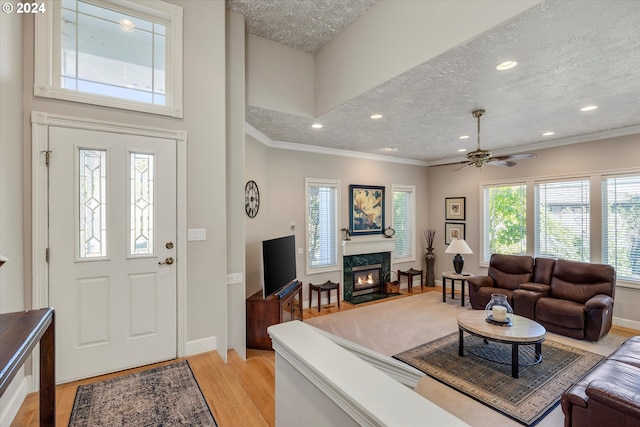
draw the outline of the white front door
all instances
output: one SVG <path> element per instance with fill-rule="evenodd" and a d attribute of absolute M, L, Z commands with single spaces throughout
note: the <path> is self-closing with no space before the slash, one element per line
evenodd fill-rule
<path fill-rule="evenodd" d="M 177 354 L 176 319 L 176 263 L 171 261 L 176 257 L 176 140 L 90 130 L 49 127 L 49 149 L 51 153 L 49 171 L 49 305 L 56 309 L 56 380 L 64 382 L 174 358 Z"/>

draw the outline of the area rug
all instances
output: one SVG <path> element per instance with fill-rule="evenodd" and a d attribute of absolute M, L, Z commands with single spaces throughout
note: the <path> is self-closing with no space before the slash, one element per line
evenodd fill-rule
<path fill-rule="evenodd" d="M 525 425 L 533 425 L 558 404 L 564 391 L 604 358 L 600 355 L 546 339 L 542 345 L 543 360 L 540 364 L 529 366 L 520 366 L 518 379 L 511 378 L 511 366 L 493 362 L 470 355 L 463 357 L 458 357 L 458 331 L 438 339 L 392 356 L 410 365 L 441 382 L 465 394 L 515 420 Z M 483 339 L 465 335 L 465 347 L 483 344 Z M 511 353 L 511 345 L 489 342 L 495 346 L 504 346 L 503 352 Z"/>
<path fill-rule="evenodd" d="M 69 425 L 71 427 L 89 426 L 93 427 L 138 426 L 217 426 L 187 361 L 182 361 L 177 363 L 163 366 L 91 384 L 78 386 Z"/>

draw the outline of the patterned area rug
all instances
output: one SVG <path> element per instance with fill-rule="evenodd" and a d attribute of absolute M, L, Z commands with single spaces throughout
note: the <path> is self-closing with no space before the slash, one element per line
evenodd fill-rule
<path fill-rule="evenodd" d="M 78 387 L 69 425 L 70 427 L 89 426 L 93 427 L 104 426 L 217 426 L 187 361 L 182 361 L 177 363 Z"/>
<path fill-rule="evenodd" d="M 558 404 L 563 392 L 601 360 L 602 356 L 563 344 L 547 340 L 542 343 L 543 359 L 541 363 L 530 366 L 520 366 L 518 379 L 511 378 L 511 365 L 493 362 L 471 355 L 458 357 L 458 331 L 444 337 L 418 346 L 393 356 L 447 385 L 512 418 L 525 425 L 533 425 Z M 481 338 L 465 334 L 465 351 L 468 347 L 486 345 Z M 502 351 L 511 356 L 511 345 L 488 342 L 494 352 Z"/>

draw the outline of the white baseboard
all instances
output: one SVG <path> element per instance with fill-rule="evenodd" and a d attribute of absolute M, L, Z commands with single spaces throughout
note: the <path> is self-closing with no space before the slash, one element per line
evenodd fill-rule
<path fill-rule="evenodd" d="M 636 330 L 640 330 L 640 321 L 636 321 L 617 317 L 613 316 L 612 323 L 616 326 L 632 329 Z"/>
<path fill-rule="evenodd" d="M 27 377 L 22 376 L 22 370 L 16 376 L 11 383 L 0 400 L 0 427 L 10 427 L 26 397 L 28 390 L 28 386 L 29 382 Z"/>
<path fill-rule="evenodd" d="M 187 342 L 186 349 L 186 356 L 190 356 L 196 354 L 211 351 L 217 349 L 217 344 L 216 337 L 215 336 L 209 337 Z"/>

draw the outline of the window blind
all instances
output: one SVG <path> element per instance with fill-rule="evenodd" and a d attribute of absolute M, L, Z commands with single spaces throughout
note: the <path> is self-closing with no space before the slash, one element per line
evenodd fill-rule
<path fill-rule="evenodd" d="M 307 232 L 308 250 L 308 268 L 319 268 L 337 265 L 337 187 L 310 183 L 307 187 L 308 189 L 308 228 Z"/>
<path fill-rule="evenodd" d="M 604 178 L 602 186 L 602 211 L 603 225 L 602 229 L 603 261 L 614 266 L 618 278 L 636 281 L 640 281 L 640 175 L 633 176 L 614 176 Z"/>
<path fill-rule="evenodd" d="M 393 227 L 395 231 L 394 238 L 395 236 L 394 258 L 408 258 L 414 256 L 414 210 L 414 192 L 411 190 L 393 190 Z"/>
<path fill-rule="evenodd" d="M 589 235 L 590 219 L 589 180 L 584 179 L 562 181 L 535 183 L 535 255 L 582 261 L 590 261 L 590 239 Z"/>

